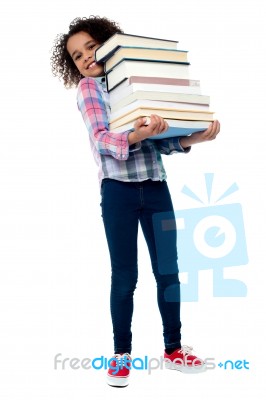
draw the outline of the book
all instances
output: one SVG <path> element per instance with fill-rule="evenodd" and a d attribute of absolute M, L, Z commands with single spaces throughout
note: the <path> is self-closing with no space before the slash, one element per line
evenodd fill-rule
<path fill-rule="evenodd" d="M 145 84 L 153 84 L 168 85 L 173 86 L 171 85 L 185 86 L 200 87 L 200 81 L 198 80 L 190 79 L 168 78 L 153 76 L 151 77 L 138 75 L 140 76 L 131 76 L 125 81 L 121 85 L 125 86 L 125 87 L 130 85 L 134 83 Z"/>
<path fill-rule="evenodd" d="M 210 122 L 206 121 L 193 121 L 181 120 L 165 119 L 169 126 L 168 130 L 164 133 L 155 136 L 149 137 L 149 140 L 156 140 L 160 139 L 165 138 L 165 139 L 177 136 L 188 136 L 195 132 L 200 132 L 206 130 L 209 126 Z M 134 124 L 135 120 L 128 123 L 112 129 L 112 132 L 119 133 L 129 130 L 133 129 Z M 149 122 L 147 120 L 147 125 Z"/>
<path fill-rule="evenodd" d="M 190 104 L 194 109 L 194 105 L 201 105 L 208 106 L 210 102 L 210 97 L 205 95 L 190 94 L 174 92 L 147 91 L 141 90 L 137 90 L 127 96 L 125 96 L 120 100 L 116 102 L 110 99 L 111 107 L 111 111 L 112 113 L 128 105 L 129 104 L 138 100 L 151 100 L 158 101 L 173 102 L 177 104 L 183 104 L 187 106 L 188 109 Z"/>
<path fill-rule="evenodd" d="M 161 77 L 189 79 L 189 63 L 184 63 L 176 62 L 166 63 L 158 61 L 150 61 L 122 60 L 120 63 L 116 64 L 114 68 L 106 73 L 106 78 L 107 90 L 110 91 L 113 89 L 126 79 L 134 75 L 139 75 L 149 77 Z"/>
<path fill-rule="evenodd" d="M 181 102 L 164 101 L 158 100 L 152 100 L 143 98 L 145 99 L 139 99 L 132 102 L 114 111 L 111 105 L 110 121 L 114 121 L 125 115 L 135 109 L 140 108 L 155 108 L 159 110 L 162 109 L 176 110 L 195 111 L 201 110 L 205 111 L 209 111 L 209 104 L 196 104 Z"/>
<path fill-rule="evenodd" d="M 128 47 L 122 47 L 118 48 L 116 52 L 108 59 L 106 61 L 104 67 L 106 73 L 111 69 L 117 64 L 124 59 L 145 60 L 155 60 L 163 62 L 170 62 L 174 61 L 179 62 L 188 62 L 187 51 L 181 50 L 162 49 L 154 48 L 132 47 L 126 46 Z"/>
<path fill-rule="evenodd" d="M 117 49 L 122 46 L 131 46 L 148 47 L 157 48 L 176 49 L 178 41 L 171 40 L 158 38 L 135 35 L 131 34 L 119 33 L 115 33 L 106 41 L 95 51 L 95 62 L 103 62 L 110 58 Z"/>
<path fill-rule="evenodd" d="M 145 91 L 164 92 L 175 93 L 196 94 L 201 95 L 200 80 L 179 79 L 163 78 L 157 77 L 153 77 L 131 76 L 118 85 L 117 87 L 110 91 L 110 102 L 114 104 L 121 100 L 125 98 L 136 91 Z"/>
<path fill-rule="evenodd" d="M 141 117 L 149 117 L 153 114 L 159 115 L 163 118 L 170 119 L 193 120 L 200 121 L 208 121 L 212 122 L 214 120 L 213 115 L 214 113 L 210 111 L 196 110 L 185 110 L 170 108 L 165 108 L 165 109 L 157 107 L 139 107 L 134 109 L 127 113 L 114 120 L 110 118 L 109 128 L 111 130 L 127 123 L 135 120 Z"/>

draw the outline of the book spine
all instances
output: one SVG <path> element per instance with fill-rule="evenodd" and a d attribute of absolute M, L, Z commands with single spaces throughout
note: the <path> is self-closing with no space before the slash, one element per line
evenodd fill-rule
<path fill-rule="evenodd" d="M 184 110 L 186 112 L 198 112 L 200 111 L 205 112 L 209 112 L 209 107 L 210 106 L 196 103 L 177 102 L 169 101 L 152 100 L 146 99 L 138 100 L 140 99 L 135 99 L 135 100 L 124 106 L 115 109 L 111 103 L 111 110 L 110 119 L 115 120 L 137 108 L 155 108 L 159 110 L 172 110 L 172 111 L 176 110 L 180 111 Z"/>
<path fill-rule="evenodd" d="M 138 118 L 144 116 L 149 117 L 153 114 L 158 114 L 164 118 L 192 120 L 213 121 L 213 111 L 194 110 L 190 110 L 166 109 L 158 107 L 150 108 L 142 107 L 126 112 L 125 114 L 115 118 L 115 119 L 110 118 L 110 125 L 115 126 L 113 125 L 119 126 Z"/>
<path fill-rule="evenodd" d="M 137 39 L 136 43 L 141 43 L 143 39 L 153 44 L 155 40 L 158 45 L 161 44 L 162 48 L 166 47 L 170 49 L 176 49 L 178 41 L 159 38 L 148 37 L 130 34 L 116 33 L 98 48 L 95 53 L 95 62 L 103 62 L 110 58 L 117 49 L 118 48 L 124 46 L 126 42 L 124 39 L 129 38 L 129 42 L 132 43 L 132 38 L 134 44 L 134 39 Z M 144 48 L 149 46 L 139 46 Z M 106 48 L 110 47 L 109 52 Z M 163 45 L 166 44 L 166 46 Z M 113 48 L 112 46 L 113 43 Z"/>
<path fill-rule="evenodd" d="M 130 85 L 133 83 L 158 84 L 165 85 L 191 86 L 200 86 L 200 81 L 198 80 L 171 78 L 152 77 L 138 76 L 132 76 L 128 78 L 128 85 Z"/>
<path fill-rule="evenodd" d="M 115 65 L 117 66 L 106 73 L 106 79 L 108 82 L 108 90 L 110 91 L 116 87 L 129 77 L 135 75 L 137 71 L 141 71 L 142 76 L 149 77 L 157 77 L 158 75 L 162 78 L 183 79 L 189 79 L 189 63 L 171 62 L 167 63 L 155 61 L 145 61 L 127 60 L 123 60 Z"/>
<path fill-rule="evenodd" d="M 113 55 L 105 61 L 105 70 L 106 72 L 110 70 L 119 62 L 123 59 L 129 59 L 139 61 L 150 61 L 173 62 L 188 62 L 187 55 L 188 51 L 182 50 L 177 50 L 158 48 L 151 48 L 147 47 L 147 48 L 131 46 L 122 46 L 117 49 Z"/>
<path fill-rule="evenodd" d="M 117 49 L 121 46 L 117 45 L 115 47 L 110 50 L 107 54 L 101 56 L 101 55 L 100 51 L 102 50 L 100 46 L 95 52 L 95 61 L 98 63 L 105 63 L 117 50 Z M 105 66 L 104 67 L 105 69 Z"/>
<path fill-rule="evenodd" d="M 202 98 L 200 86 L 184 85 L 179 86 L 177 85 L 166 85 L 143 83 L 132 83 L 131 85 L 127 85 L 127 80 L 126 80 L 115 89 L 110 92 L 110 101 L 114 104 L 120 101 L 122 101 L 129 96 L 133 97 L 135 92 L 145 92 L 149 99 L 149 93 L 154 92 L 158 92 L 158 94 L 164 92 L 164 96 L 165 95 L 169 94 L 169 96 L 179 93 L 181 93 L 188 98 L 187 96 L 191 97 L 191 95 L 197 95 L 197 98 Z M 209 102 L 209 96 L 208 99 Z"/>
<path fill-rule="evenodd" d="M 176 64 L 185 65 L 189 66 L 191 64 L 188 62 L 177 61 L 163 60 L 150 59 L 140 58 L 136 59 L 136 58 L 125 57 L 120 60 L 107 71 L 106 62 L 104 65 L 104 71 L 105 73 L 109 73 L 123 62 L 129 61 L 130 62 L 136 62 L 159 63 L 157 62 L 164 64 L 164 63 L 171 64 Z"/>
<path fill-rule="evenodd" d="M 191 121 L 181 120 L 165 119 L 169 126 L 169 129 L 178 129 L 176 130 L 183 129 L 187 129 L 195 132 L 200 131 L 206 130 L 209 126 L 209 122 L 207 121 Z M 115 128 L 112 127 L 112 131 L 116 133 L 120 133 L 128 130 L 132 130 L 134 126 L 134 121 L 132 121 L 125 124 Z M 169 130 L 167 132 L 163 134 L 165 138 L 169 137 Z M 176 136 L 180 136 L 178 135 L 173 135 Z"/>
<path fill-rule="evenodd" d="M 157 95 L 157 96 L 152 98 L 147 96 L 143 97 L 139 96 L 132 96 L 115 103 L 110 100 L 111 112 L 113 113 L 118 111 L 124 109 L 130 105 L 140 100 L 148 100 L 154 102 L 159 101 L 167 103 L 172 103 L 176 108 L 189 109 L 189 108 L 196 109 L 208 110 L 209 106 L 209 101 L 207 100 L 204 102 L 197 102 L 197 99 L 193 99 L 191 100 L 188 98 L 180 99 L 166 98 L 162 96 Z"/>
<path fill-rule="evenodd" d="M 127 79 L 126 77 L 116 84 L 114 86 L 110 86 L 108 79 L 108 73 L 106 76 L 106 87 L 108 92 L 111 92 L 113 90 L 117 87 Z"/>

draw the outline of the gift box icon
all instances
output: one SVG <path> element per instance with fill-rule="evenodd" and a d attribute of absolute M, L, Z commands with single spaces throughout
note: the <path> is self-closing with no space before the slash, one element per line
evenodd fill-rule
<path fill-rule="evenodd" d="M 171 274 L 177 272 L 175 244 L 177 244 L 178 256 L 178 272 L 186 272 L 188 276 L 188 282 L 181 285 L 181 301 L 198 301 L 198 275 L 200 270 L 213 270 L 213 297 L 243 297 L 247 295 L 247 288 L 244 282 L 234 279 L 223 279 L 223 269 L 227 267 L 240 266 L 248 263 L 248 258 L 242 209 L 241 204 L 237 203 L 232 204 L 212 205 L 189 209 L 178 210 L 174 212 L 158 213 L 153 216 L 154 231 L 157 249 L 158 265 L 160 274 Z M 175 295 L 175 287 L 168 287 L 165 293 L 166 301 L 177 301 Z M 210 193 L 214 174 L 205 174 L 206 186 Z M 239 188 L 234 183 L 217 201 L 227 196 Z M 183 193 L 188 194 L 188 188 L 184 187 Z"/>

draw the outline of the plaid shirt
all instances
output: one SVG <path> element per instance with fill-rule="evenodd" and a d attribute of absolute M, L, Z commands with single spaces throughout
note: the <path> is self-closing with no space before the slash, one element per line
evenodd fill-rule
<path fill-rule="evenodd" d="M 169 155 L 176 152 L 188 152 L 190 148 L 184 150 L 179 143 L 179 137 L 169 139 L 151 140 L 147 139 L 140 142 L 135 145 L 128 145 L 128 134 L 132 131 L 127 131 L 120 133 L 109 132 L 109 118 L 110 114 L 109 97 L 104 79 L 98 78 L 83 78 L 78 84 L 77 101 L 78 107 L 81 113 L 89 134 L 90 143 L 95 160 L 99 168 L 98 175 L 100 186 L 102 179 L 107 178 L 130 182 L 136 182 L 151 179 L 157 181 L 166 180 L 166 173 L 162 161 L 161 154 Z"/>

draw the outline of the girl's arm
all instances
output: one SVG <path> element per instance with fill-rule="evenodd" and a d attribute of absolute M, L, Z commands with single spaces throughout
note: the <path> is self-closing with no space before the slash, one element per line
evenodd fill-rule
<path fill-rule="evenodd" d="M 129 155 L 129 149 L 128 136 L 130 131 L 119 133 L 109 132 L 109 124 L 107 110 L 103 98 L 103 94 L 99 83 L 94 78 L 85 78 L 80 81 L 78 86 L 77 99 L 78 107 L 81 113 L 91 139 L 93 142 L 98 152 L 103 155 L 109 155 L 119 160 L 126 160 Z"/>
<path fill-rule="evenodd" d="M 211 123 L 207 130 L 206 130 L 202 132 L 196 132 L 192 134 L 189 136 L 187 136 L 180 138 L 180 143 L 181 145 L 184 149 L 191 146 L 195 144 L 202 143 L 202 142 L 214 140 L 220 131 L 220 125 L 219 121 L 216 120 L 212 123 Z"/>
<path fill-rule="evenodd" d="M 220 130 L 220 124 L 217 120 L 210 124 L 210 125 L 206 131 L 196 132 L 188 136 L 175 137 L 167 139 L 161 139 L 155 142 L 159 151 L 163 154 L 168 155 L 178 152 L 184 152 L 186 153 L 190 151 L 192 145 L 203 142 L 213 140 L 215 139 Z"/>
<path fill-rule="evenodd" d="M 126 160 L 129 155 L 129 151 L 134 151 L 140 148 L 140 142 L 151 136 L 153 136 L 164 132 L 168 129 L 168 125 L 164 120 L 164 119 L 156 115 L 151 116 L 151 121 L 148 126 L 144 125 L 147 119 L 143 118 L 139 118 L 134 125 L 134 131 L 131 130 L 120 133 L 116 133 L 109 131 L 109 126 L 108 115 L 103 97 L 104 96 L 100 85 L 94 78 L 83 78 L 80 82 L 78 86 L 77 101 L 79 110 L 81 111 L 84 121 L 89 133 L 90 137 L 93 142 L 95 147 L 100 154 L 105 155 L 109 155 L 119 160 Z"/>

